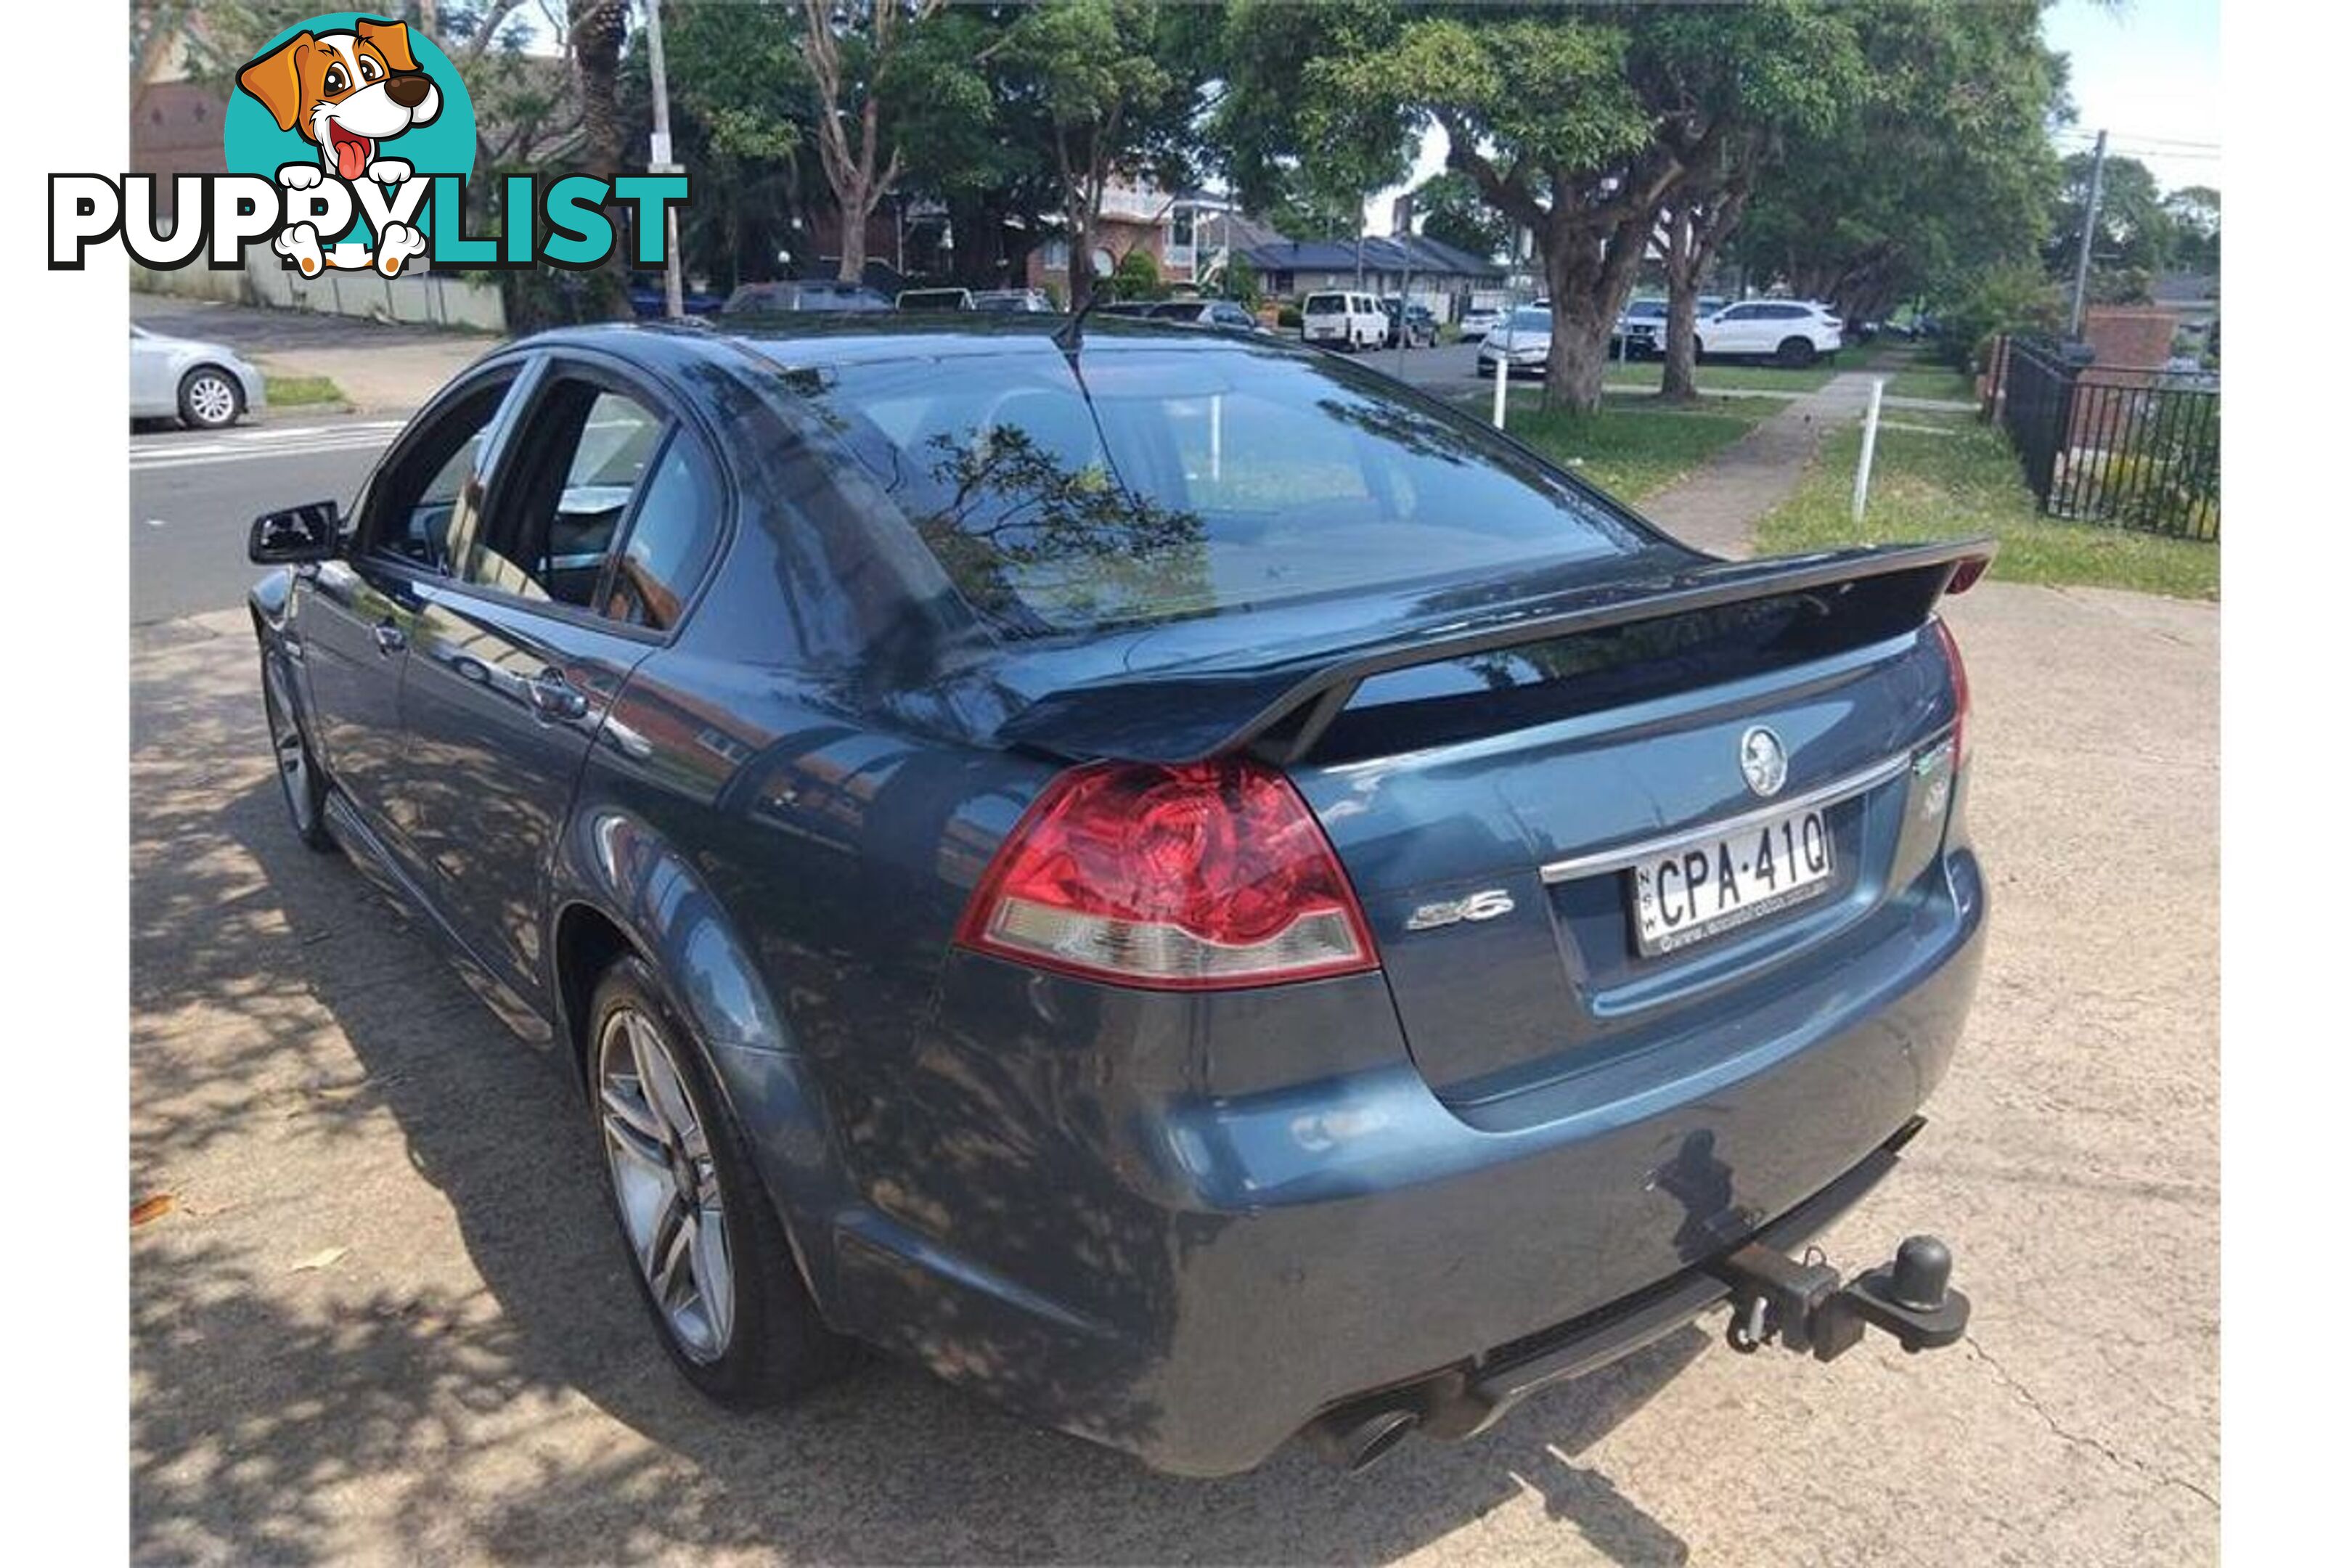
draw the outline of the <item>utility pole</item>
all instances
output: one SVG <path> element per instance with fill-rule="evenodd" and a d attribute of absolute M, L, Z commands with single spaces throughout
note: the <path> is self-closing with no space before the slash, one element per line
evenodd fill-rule
<path fill-rule="evenodd" d="M 647 28 L 654 122 L 648 169 L 654 174 L 682 174 L 683 167 L 673 161 L 660 0 L 646 0 Z M 664 203 L 663 207 L 666 228 L 666 314 L 673 320 L 685 316 L 676 203 Z"/>
<path fill-rule="evenodd" d="M 2068 331 L 2069 340 L 2080 342 L 2092 244 L 2101 196 L 2107 133 L 2104 129 L 2097 133 L 2078 252 Z"/>

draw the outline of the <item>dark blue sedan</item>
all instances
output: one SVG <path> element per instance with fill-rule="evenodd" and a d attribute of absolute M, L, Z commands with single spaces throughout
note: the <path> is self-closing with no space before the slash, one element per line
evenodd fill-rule
<path fill-rule="evenodd" d="M 351 509 L 315 502 L 258 520 L 252 609 L 271 736 L 294 828 L 424 914 L 486 1002 L 577 1074 L 650 1317 L 686 1377 L 730 1405 L 790 1395 L 881 1345 L 1055 1426 L 1196 1475 L 1245 1469 L 1303 1430 L 1358 1465 L 1412 1433 L 1475 1433 L 1532 1389 L 1599 1365 L 1727 1302 L 1732 1342 L 1832 1356 L 1874 1327 L 1919 1350 L 1957 1339 L 1968 1309 L 1931 1237 L 1853 1277 L 1791 1252 L 1890 1170 L 1955 1050 L 1983 945 L 1985 884 L 1965 828 L 1968 684 L 1936 603 L 1982 572 L 1983 542 L 1731 563 L 1698 555 L 1514 442 L 1368 368 L 1263 337 L 1127 322 L 1011 318 L 780 323 L 776 335 L 656 326 L 568 330 L 502 346 L 450 384 L 394 442 Z"/>

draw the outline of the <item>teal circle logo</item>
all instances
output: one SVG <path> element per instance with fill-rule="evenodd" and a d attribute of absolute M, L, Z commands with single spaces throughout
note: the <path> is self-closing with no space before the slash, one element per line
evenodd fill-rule
<path fill-rule="evenodd" d="M 277 34 L 240 70 L 224 120 L 224 156 L 229 171 L 269 179 L 294 199 L 337 180 L 352 195 L 362 180 L 375 184 L 379 211 L 404 213 L 375 234 L 362 215 L 329 235 L 319 223 L 290 220 L 276 248 L 310 276 L 330 267 L 373 267 L 389 276 L 425 248 L 431 202 L 410 197 L 402 188 L 414 178 L 423 189 L 432 176 L 470 174 L 478 148 L 475 109 L 455 67 L 438 45 L 412 26 L 362 12 L 334 12 L 312 17 Z M 344 212 L 339 200 L 316 204 Z"/>

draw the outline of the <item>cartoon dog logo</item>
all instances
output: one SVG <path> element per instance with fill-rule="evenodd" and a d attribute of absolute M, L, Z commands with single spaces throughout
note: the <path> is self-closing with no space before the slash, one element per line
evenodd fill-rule
<path fill-rule="evenodd" d="M 414 58 L 406 24 L 360 18 L 350 31 L 300 32 L 248 63 L 238 75 L 239 85 L 270 111 L 280 131 L 295 131 L 319 149 L 317 163 L 287 163 L 278 170 L 278 182 L 291 190 L 314 186 L 329 174 L 349 184 L 365 178 L 394 185 L 414 173 L 408 162 L 383 154 L 383 146 L 413 127 L 432 121 L 442 110 L 442 92 Z M 323 265 L 374 267 L 387 278 L 397 275 L 404 260 L 426 249 L 427 237 L 407 223 L 385 223 L 371 257 L 362 249 L 354 257 L 325 253 L 314 224 L 290 224 L 273 242 L 278 252 L 293 259 L 306 276 L 317 277 Z"/>

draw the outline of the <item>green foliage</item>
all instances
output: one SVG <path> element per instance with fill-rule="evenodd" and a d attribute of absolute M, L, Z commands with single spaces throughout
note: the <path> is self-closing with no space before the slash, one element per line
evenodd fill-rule
<path fill-rule="evenodd" d="M 1303 316 L 1299 309 L 1294 305 L 1286 304 L 1279 307 L 1277 314 L 1277 326 L 1287 329 L 1301 329 L 1303 325 Z"/>
<path fill-rule="evenodd" d="M 1449 169 L 1432 176 L 1411 193 L 1423 236 L 1490 259 L 1501 254 L 1511 239 L 1512 225 L 1482 199 L 1474 182 L 1460 171 Z"/>
<path fill-rule="evenodd" d="M 1110 280 L 1111 291 L 1115 299 L 1125 300 L 1145 300 L 1164 298 L 1165 292 L 1156 258 L 1148 250 L 1139 247 L 1120 257 Z"/>
<path fill-rule="evenodd" d="M 2017 262 L 1987 268 L 1969 280 L 1942 312 L 1943 347 L 1948 361 L 1957 366 L 1981 370 L 1987 343 L 1996 334 L 2016 331 L 2055 332 L 2063 325 L 2065 311 L 2057 285 L 2034 264 Z"/>
<path fill-rule="evenodd" d="M 2173 246 L 2172 222 L 2153 174 L 2135 158 L 2109 155 L 2103 169 L 2096 224 L 2092 236 L 2093 264 L 2103 269 L 2149 274 L 2166 266 Z M 2086 152 L 2069 155 L 2063 163 L 2063 183 L 2053 202 L 2049 238 L 2043 248 L 2044 262 L 2053 276 L 2071 278 L 2076 264 L 2089 193 L 2093 154 Z"/>
<path fill-rule="evenodd" d="M 1998 428 L 1964 419 L 1946 431 L 1933 434 L 1882 427 L 1878 437 L 1867 511 L 1858 526 L 1850 520 L 1851 488 L 1861 440 L 1858 426 L 1831 435 L 1793 496 L 1759 523 L 1757 542 L 1759 553 L 1790 552 L 1990 533 L 2001 542 L 1990 574 L 1996 580 L 2055 584 L 2090 584 L 2210 600 L 2220 595 L 2220 551 L 2214 544 L 2042 516 L 2023 481 L 2018 459 Z"/>
<path fill-rule="evenodd" d="M 2220 268 L 2220 194 L 2213 187 L 2200 185 L 2183 187 L 2167 194 L 2163 204 L 2171 229 L 2170 266 L 2175 269 L 2209 275 L 2218 274 Z"/>
<path fill-rule="evenodd" d="M 1245 257 L 1236 254 L 1229 259 L 1223 279 L 1223 292 L 1226 298 L 1235 300 L 1255 312 L 1262 302 L 1263 297 L 1261 283 L 1255 269 Z"/>
<path fill-rule="evenodd" d="M 1832 301 L 1852 317 L 1877 317 L 1896 300 L 1925 293 L 1946 299 L 1981 269 L 2033 258 L 2045 238 L 2060 175 L 2045 129 L 2063 106 L 2063 61 L 2042 44 L 2036 0 L 1927 0 L 1918 4 L 1850 8 L 1866 68 L 1839 97 L 1829 121 L 1792 132 L 1772 175 L 1759 184 L 1726 256 L 1756 273 L 1785 282 L 1797 294 Z"/>

